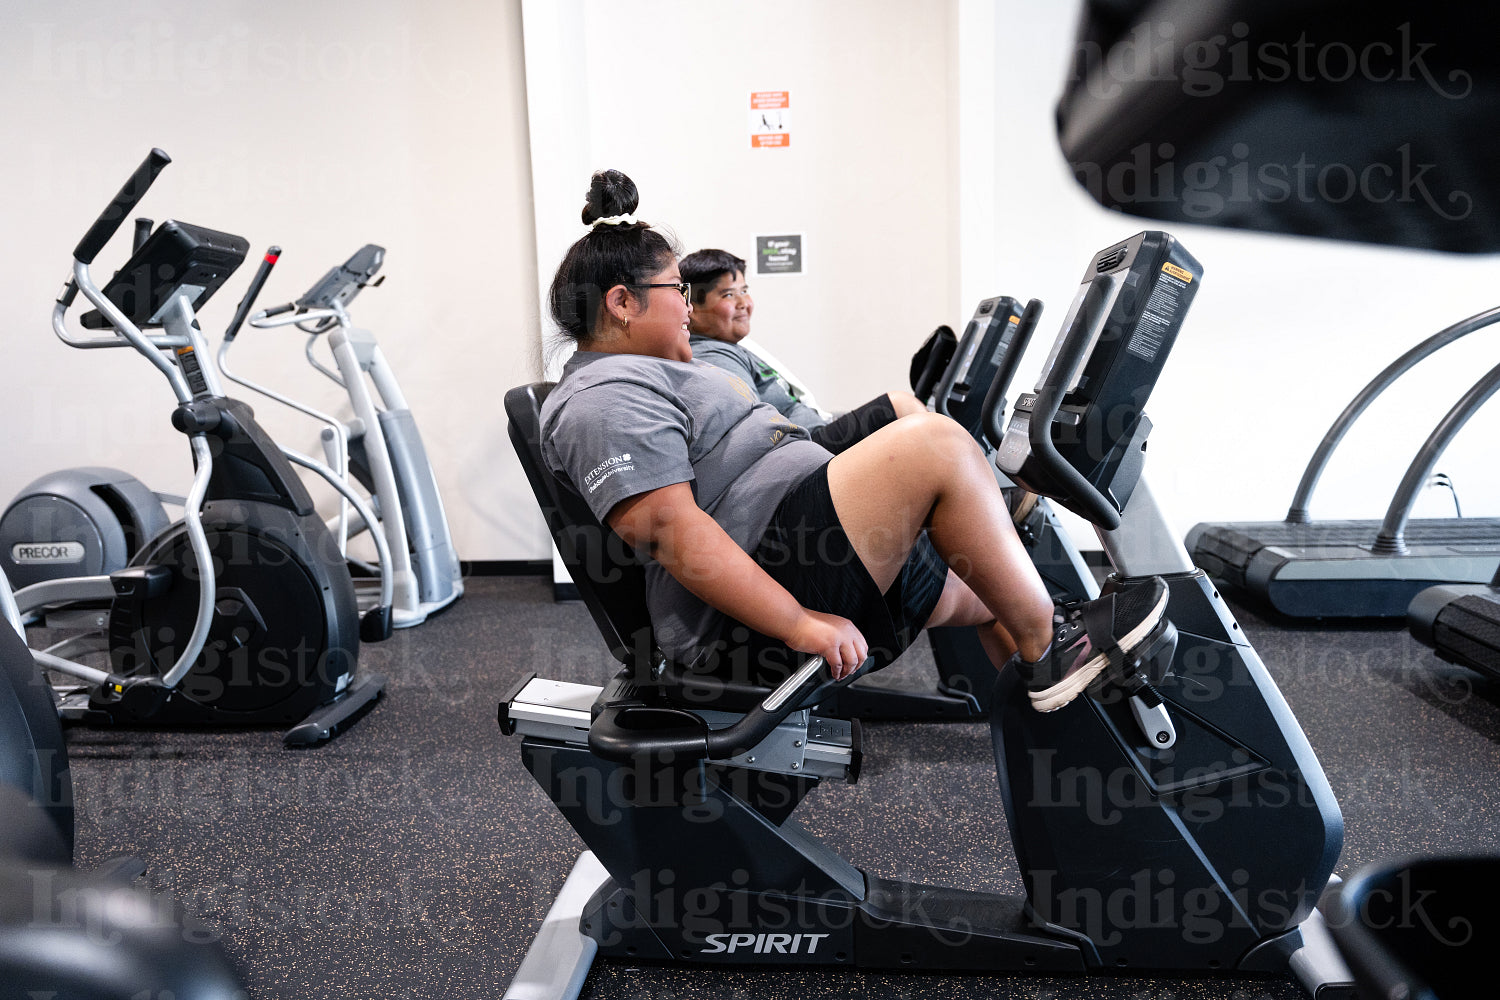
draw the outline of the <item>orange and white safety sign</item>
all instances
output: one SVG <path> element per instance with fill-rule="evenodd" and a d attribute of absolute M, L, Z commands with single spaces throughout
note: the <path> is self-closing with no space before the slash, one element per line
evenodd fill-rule
<path fill-rule="evenodd" d="M 749 126 L 752 148 L 786 148 L 790 145 L 789 91 L 757 91 L 750 94 Z"/>

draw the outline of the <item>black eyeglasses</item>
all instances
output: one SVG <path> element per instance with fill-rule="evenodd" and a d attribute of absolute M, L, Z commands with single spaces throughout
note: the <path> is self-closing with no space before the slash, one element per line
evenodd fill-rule
<path fill-rule="evenodd" d="M 677 283 L 649 283 L 640 285 L 634 287 L 651 288 L 660 287 L 676 289 L 682 297 L 685 303 L 689 303 L 691 284 L 687 282 L 681 282 Z"/>

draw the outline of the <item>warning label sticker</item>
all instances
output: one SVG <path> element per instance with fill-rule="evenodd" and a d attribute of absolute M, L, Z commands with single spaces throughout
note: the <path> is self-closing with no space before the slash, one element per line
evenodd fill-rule
<path fill-rule="evenodd" d="M 1192 275 L 1171 264 L 1165 264 L 1162 270 L 1166 276 L 1159 280 L 1148 299 L 1135 333 L 1127 346 L 1127 351 L 1150 363 L 1154 362 L 1176 318 L 1180 303 L 1180 297 Z M 1185 276 L 1179 280 L 1175 271 Z"/>

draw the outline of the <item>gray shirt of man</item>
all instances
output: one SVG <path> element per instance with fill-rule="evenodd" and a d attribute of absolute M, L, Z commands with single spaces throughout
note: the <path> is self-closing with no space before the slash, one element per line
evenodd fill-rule
<path fill-rule="evenodd" d="M 827 421 L 820 413 L 800 401 L 785 379 L 775 370 L 742 346 L 721 341 L 699 335 L 690 335 L 690 344 L 694 358 L 724 369 L 744 380 L 756 393 L 760 400 L 771 405 L 784 416 L 800 426 L 811 429 L 823 426 Z"/>

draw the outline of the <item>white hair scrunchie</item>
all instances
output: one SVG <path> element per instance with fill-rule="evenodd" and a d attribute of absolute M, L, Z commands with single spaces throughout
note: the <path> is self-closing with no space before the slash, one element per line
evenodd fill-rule
<path fill-rule="evenodd" d="M 613 216 L 600 218 L 596 220 L 592 223 L 591 228 L 595 228 L 606 225 L 610 226 L 623 225 L 635 225 L 637 221 L 636 217 L 632 214 L 622 214 Z"/>

